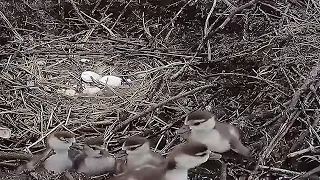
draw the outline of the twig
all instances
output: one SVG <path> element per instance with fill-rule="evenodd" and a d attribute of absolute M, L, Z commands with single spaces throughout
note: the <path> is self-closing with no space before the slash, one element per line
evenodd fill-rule
<path fill-rule="evenodd" d="M 277 133 L 268 145 L 264 150 L 264 152 L 259 158 L 257 165 L 255 169 L 248 178 L 249 180 L 254 179 L 254 175 L 259 167 L 260 164 L 264 163 L 265 159 L 270 156 L 271 153 L 276 146 L 289 130 L 297 118 L 298 118 L 302 111 L 300 110 L 294 110 L 303 92 L 305 92 L 310 83 L 316 79 L 320 70 L 319 65 L 320 67 L 320 63 L 314 66 L 311 71 L 308 79 L 306 79 L 304 83 L 298 91 L 296 91 L 284 115 L 289 117 L 287 119 L 279 129 Z M 314 101 L 312 101 L 307 102 L 307 100 L 306 99 L 305 103 L 307 107 Z M 315 87 L 316 90 L 320 87 Z M 308 96 L 309 100 L 311 96 Z"/>
<path fill-rule="evenodd" d="M 78 42 L 80 42 L 83 44 L 78 44 L 78 47 L 82 47 L 81 48 L 85 45 L 83 43 L 87 42 L 89 39 L 89 38 L 95 29 L 100 25 L 106 20 L 107 20 L 109 16 L 107 16 L 103 18 L 88 30 L 86 34 L 80 39 L 79 40 Z"/>
<path fill-rule="evenodd" d="M 214 0 L 211 8 L 206 19 L 204 30 L 204 34 L 207 35 L 209 32 L 208 26 L 209 24 L 209 20 L 211 16 L 216 5 L 216 0 Z M 210 41 L 207 42 L 208 56 L 208 60 L 211 61 L 211 52 Z"/>
<path fill-rule="evenodd" d="M 24 41 L 24 40 L 20 34 L 16 31 L 10 22 L 2 12 L 1 10 L 0 12 L 0 16 L 8 27 L 14 34 L 17 39 L 21 42 Z"/>
<path fill-rule="evenodd" d="M 111 31 L 113 29 L 120 19 L 125 12 L 127 8 L 130 4 L 132 1 L 133 0 L 130 0 L 126 5 L 121 13 L 118 17 L 116 21 L 115 21 L 113 25 L 110 29 Z"/>
<path fill-rule="evenodd" d="M 224 29 L 224 28 L 229 22 L 236 14 L 236 13 L 240 12 L 246 8 L 247 8 L 253 5 L 259 1 L 260 0 L 252 0 L 247 3 L 233 10 L 228 16 L 222 24 L 213 31 L 208 33 L 209 34 L 205 35 L 202 41 L 203 42 L 199 44 L 198 49 L 201 49 L 205 43 L 206 43 L 208 39 L 210 39 L 213 35 L 215 33 L 220 29 Z M 209 28 L 209 31 L 213 28 L 212 24 Z"/>
<path fill-rule="evenodd" d="M 22 52 L 24 53 L 28 51 L 30 51 L 36 48 L 44 45 L 51 44 L 51 43 L 56 41 L 60 41 L 64 39 L 69 39 L 82 34 L 86 32 L 87 31 L 81 31 L 81 32 L 71 35 L 67 37 L 63 37 L 51 40 L 51 41 L 46 42 L 36 45 L 33 46 L 29 48 Z M 32 53 L 34 53 L 33 51 Z"/>
<path fill-rule="evenodd" d="M 298 147 L 299 144 L 306 138 L 309 133 L 309 131 L 307 130 L 305 130 L 298 139 L 295 144 L 292 144 L 294 145 L 290 148 L 290 152 L 295 151 Z M 317 126 L 319 121 L 320 121 L 320 115 L 318 111 L 316 111 L 315 114 L 316 114 L 316 118 L 313 123 L 311 127 L 313 128 Z M 296 155 L 293 153 L 291 153 L 286 156 L 290 157 L 294 157 Z"/>
<path fill-rule="evenodd" d="M 135 115 L 119 124 L 119 125 L 115 127 L 115 131 L 117 131 L 124 127 L 131 122 L 140 118 L 147 115 L 147 114 L 164 105 L 170 102 L 175 100 L 186 96 L 192 94 L 196 93 L 199 91 L 212 87 L 217 86 L 214 84 L 209 84 L 211 85 L 207 85 L 199 87 L 187 92 L 183 93 L 180 94 L 170 98 L 155 105 L 150 106 L 148 109 L 143 112 L 140 113 Z"/>
<path fill-rule="evenodd" d="M 64 173 L 64 177 L 69 180 L 74 180 L 74 179 L 70 173 L 70 171 L 69 173 L 68 171 Z"/>
<path fill-rule="evenodd" d="M 197 56 L 200 52 L 203 46 L 207 43 L 208 39 L 212 37 L 214 33 L 216 33 L 219 29 L 223 29 L 224 27 L 231 19 L 237 12 L 241 11 L 246 8 L 258 2 L 258 0 L 251 0 L 251 1 L 241 6 L 236 9 L 231 13 L 230 13 L 225 21 L 217 28 L 212 32 L 211 31 L 213 28 L 215 24 L 216 23 L 211 24 L 207 31 L 207 34 L 205 34 L 197 48 L 197 50 L 194 54 L 191 60 L 181 68 L 179 72 L 174 75 L 176 76 L 171 77 L 172 80 L 176 79 L 180 74 L 182 74 L 187 66 L 192 63 Z"/>
<path fill-rule="evenodd" d="M 59 127 L 65 123 L 65 122 L 62 121 L 62 122 L 55 127 L 51 130 L 44 136 L 40 138 L 35 142 L 30 145 L 26 148 L 28 150 L 33 146 L 40 142 L 41 141 L 54 131 Z"/>
<path fill-rule="evenodd" d="M 258 76 L 254 76 L 238 73 L 215 73 L 217 74 L 212 74 L 205 76 L 206 78 L 214 76 L 229 75 L 242 76 L 255 79 L 266 82 L 268 84 L 272 87 L 274 88 L 284 95 L 288 97 L 288 95 L 284 92 L 278 88 L 273 85 L 275 84 L 279 86 L 278 84 L 274 83 L 274 82 L 267 79 L 264 79 Z"/>
<path fill-rule="evenodd" d="M 116 36 L 112 31 L 112 30 L 108 28 L 108 27 L 103 24 L 103 21 L 100 21 L 100 22 L 92 17 L 88 15 L 81 11 L 82 14 L 95 22 L 109 32 L 109 33 L 112 37 L 116 37 Z M 106 18 L 103 18 L 103 20 L 107 18 L 111 16 L 113 14 L 110 14 L 106 16 Z"/>
<path fill-rule="evenodd" d="M 220 170 L 221 172 L 220 176 L 220 180 L 226 180 L 227 178 L 227 167 L 226 163 L 221 160 L 218 161 L 221 163 L 221 169 Z"/>
<path fill-rule="evenodd" d="M 306 153 L 314 150 L 315 149 L 320 148 L 320 146 L 316 146 L 318 147 L 310 147 L 294 152 L 290 153 L 286 156 L 289 158 L 293 157 Z"/>
<path fill-rule="evenodd" d="M 85 24 L 89 29 L 90 27 L 90 25 L 89 24 L 86 20 L 81 14 L 74 1 L 75 0 L 70 0 L 70 1 L 72 5 L 72 6 L 76 12 L 77 16 L 84 22 L 82 23 L 86 23 Z"/>
<path fill-rule="evenodd" d="M 49 157 L 54 154 L 54 151 L 51 149 L 46 149 L 46 150 L 42 156 L 39 160 L 37 159 L 36 163 L 34 165 L 33 169 L 36 169 L 43 164 L 44 161 Z"/>
<path fill-rule="evenodd" d="M 31 156 L 33 155 L 24 153 L 8 152 L 0 151 L 0 159 L 14 159 L 25 160 L 29 160 L 33 157 Z"/>
<path fill-rule="evenodd" d="M 169 26 L 174 24 L 174 22 L 179 16 L 182 12 L 185 7 L 193 1 L 194 0 L 189 0 L 188 2 L 184 4 L 176 14 L 171 20 L 171 21 L 164 26 L 163 27 L 160 31 L 155 37 L 155 39 L 157 39 L 163 31 L 169 27 Z M 167 36 L 168 38 L 168 35 Z"/>
<path fill-rule="evenodd" d="M 300 176 L 293 178 L 296 179 L 302 179 L 307 178 L 318 172 L 320 172 L 320 166 L 317 167 L 303 174 L 299 175 Z"/>
<path fill-rule="evenodd" d="M 260 165 L 259 164 L 259 168 L 264 169 L 270 170 L 276 172 L 277 172 L 285 174 L 297 175 L 301 175 L 302 174 L 301 172 L 297 172 L 289 170 L 277 168 L 271 167 Z"/>

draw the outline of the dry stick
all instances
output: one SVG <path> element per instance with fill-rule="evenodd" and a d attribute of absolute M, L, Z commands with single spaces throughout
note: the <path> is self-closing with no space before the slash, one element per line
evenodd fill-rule
<path fill-rule="evenodd" d="M 307 172 L 302 175 L 299 176 L 293 179 L 299 179 L 297 178 L 301 179 L 306 178 L 320 171 L 320 166 L 318 167 L 317 167 Z M 317 113 L 317 119 L 314 121 L 318 123 L 320 118 L 319 117 L 319 113 Z M 311 148 L 307 149 L 304 151 L 302 152 L 307 152 L 307 150 L 311 150 Z M 292 152 L 291 154 L 293 154 Z"/>
<path fill-rule="evenodd" d="M 304 174 L 294 178 L 295 179 L 303 179 L 307 178 L 320 171 L 320 166 L 317 167 L 305 173 Z"/>
<path fill-rule="evenodd" d="M 120 15 L 119 15 L 117 19 L 113 25 L 110 29 L 111 31 L 113 29 L 122 16 L 125 12 L 127 8 L 132 1 L 133 0 L 130 0 L 124 8 Z"/>
<path fill-rule="evenodd" d="M 208 26 L 209 24 L 209 20 L 213 12 L 216 5 L 216 0 L 214 0 L 211 8 L 206 19 L 204 30 L 204 34 L 207 35 L 209 32 Z M 208 56 L 208 60 L 211 61 L 211 50 L 210 41 L 207 42 Z"/>
<path fill-rule="evenodd" d="M 237 8 L 233 11 L 232 11 L 224 22 L 217 28 L 212 32 L 211 31 L 215 23 L 212 24 L 207 31 L 207 34 L 205 34 L 197 48 L 197 49 L 193 56 L 191 60 L 186 64 L 175 74 L 171 77 L 172 80 L 176 79 L 179 75 L 183 73 L 185 68 L 194 61 L 195 57 L 200 53 L 200 51 L 204 45 L 208 40 L 209 38 L 213 36 L 213 34 L 217 32 L 219 29 L 223 29 L 226 24 L 231 20 L 236 13 L 241 11 L 248 7 L 249 7 L 254 4 L 258 2 L 258 0 L 251 0 L 251 1 Z"/>
<path fill-rule="evenodd" d="M 86 23 L 85 24 L 89 29 L 90 27 L 88 23 L 81 14 L 74 1 L 75 0 L 70 0 L 71 4 L 72 4 L 73 8 L 76 12 L 78 17 L 84 22 L 82 23 Z"/>
<path fill-rule="evenodd" d="M 32 158 L 32 155 L 30 154 L 21 153 L 9 152 L 0 151 L 0 159 L 15 159 L 24 160 L 28 160 Z"/>
<path fill-rule="evenodd" d="M 29 48 L 24 51 L 21 52 L 23 53 L 27 53 L 25 52 L 30 51 L 38 47 L 53 43 L 53 42 L 58 41 L 60 41 L 64 39 L 69 39 L 82 34 L 86 32 L 87 31 L 81 31 L 81 32 L 71 35 L 67 37 L 63 37 L 51 40 L 50 41 L 35 45 Z M 30 52 L 30 54 L 33 53 L 35 52 Z M 49 52 L 49 54 L 51 53 L 53 52 Z"/>
<path fill-rule="evenodd" d="M 305 130 L 298 139 L 295 144 L 294 143 L 289 152 L 292 152 L 296 150 L 301 142 L 306 138 L 309 133 L 309 131 L 307 130 Z M 317 114 L 317 117 L 312 124 L 312 126 L 310 127 L 315 128 L 320 120 L 320 118 Z M 293 153 L 291 153 L 286 156 L 289 157 L 290 157 L 291 154 L 295 154 Z M 316 113 L 318 113 L 317 111 Z M 293 157 L 292 155 L 291 157 Z"/>
<path fill-rule="evenodd" d="M 24 42 L 24 40 L 20 34 L 16 31 L 10 22 L 2 12 L 1 10 L 0 12 L 0 16 L 8 27 L 14 34 L 17 39 L 22 42 L 23 40 Z"/>
<path fill-rule="evenodd" d="M 169 24 L 173 24 L 174 22 L 179 16 L 182 12 L 185 7 L 193 1 L 194 0 L 190 0 L 182 6 L 178 12 L 171 20 L 171 21 L 164 26 L 163 27 L 160 31 L 155 37 L 155 39 L 159 38 L 157 37 L 160 36 L 161 33 L 171 25 Z"/>
<path fill-rule="evenodd" d="M 108 31 L 111 36 L 116 37 L 116 36 L 108 27 L 101 23 L 104 21 L 101 20 L 100 22 L 92 17 L 88 15 L 81 11 L 82 14 L 95 22 L 100 25 L 102 26 L 100 27 L 102 27 L 106 30 Z M 105 19 L 111 16 L 113 14 L 111 13 L 104 18 L 102 19 Z"/>
<path fill-rule="evenodd" d="M 296 175 L 300 175 L 303 173 L 288 170 L 284 169 L 277 168 L 265 166 L 260 165 L 259 168 L 264 169 L 270 170 L 276 172 L 282 173 L 285 174 Z"/>
<path fill-rule="evenodd" d="M 315 151 L 319 151 L 316 149 L 319 149 L 320 146 L 313 147 L 311 145 L 310 147 L 294 152 L 293 152 L 287 155 L 288 158 L 290 158 L 300 155 L 304 154 L 311 151 L 311 152 Z"/>
<path fill-rule="evenodd" d="M 220 180 L 226 180 L 227 178 L 227 165 L 225 164 L 226 163 L 220 160 L 219 162 L 221 163 L 221 167 L 220 171 L 221 169 Z"/>
<path fill-rule="evenodd" d="M 275 136 L 271 141 L 268 146 L 264 149 L 264 153 L 260 156 L 257 164 L 254 170 L 250 175 L 248 179 L 250 180 L 255 178 L 254 177 L 254 176 L 258 169 L 260 164 L 263 163 L 266 158 L 269 157 L 272 151 L 275 147 L 288 131 L 291 127 L 300 114 L 301 112 L 300 110 L 296 110 L 292 112 L 291 113 L 288 119 L 284 122 Z M 309 84 L 316 79 L 317 76 L 320 70 L 320 63 L 318 64 L 317 64 L 313 67 L 309 77 L 301 87 L 298 91 L 296 91 L 289 105 L 285 114 L 289 113 L 294 109 L 297 104 L 299 99 L 303 92 L 305 92 L 308 88 Z M 307 104 L 308 107 L 310 105 L 312 101 Z M 316 89 L 318 88 L 317 86 Z"/>
<path fill-rule="evenodd" d="M 217 86 L 214 84 L 210 84 L 208 85 L 202 86 L 191 90 L 187 92 L 179 94 L 166 100 L 159 103 L 155 105 L 151 105 L 149 108 L 144 111 L 140 113 L 135 115 L 121 123 L 117 126 L 116 126 L 114 130 L 117 131 L 124 127 L 131 122 L 140 118 L 147 115 L 149 113 L 160 107 L 161 107 L 166 104 L 177 99 L 184 97 L 188 95 L 196 93 L 199 91 L 212 87 Z"/>
<path fill-rule="evenodd" d="M 259 164 L 263 162 L 265 158 L 266 158 L 270 155 L 272 151 L 280 140 L 281 140 L 291 127 L 295 121 L 301 113 L 301 111 L 299 110 L 295 110 L 290 116 L 287 121 L 283 124 L 277 134 L 272 140 L 266 149 L 263 154 L 259 159 L 258 163 L 255 170 L 253 172 L 249 178 L 250 179 L 252 175 L 256 172 L 259 167 Z M 313 103 L 313 99 L 306 105 L 308 106 Z M 293 99 L 294 99 L 297 97 L 295 96 Z M 288 112 L 290 109 L 289 107 Z M 292 107 L 291 105 L 290 107 Z"/>
<path fill-rule="evenodd" d="M 77 45 L 80 47 L 83 47 L 84 46 L 83 42 L 84 43 L 88 41 L 89 39 L 89 38 L 95 29 L 100 25 L 106 20 L 108 19 L 109 15 L 105 17 L 104 17 L 92 27 L 90 28 L 84 36 L 85 37 L 83 37 L 77 42 L 81 42 L 82 44 Z"/>
<path fill-rule="evenodd" d="M 236 13 L 240 12 L 246 8 L 247 8 L 253 5 L 259 1 L 260 0 L 251 0 L 251 1 L 235 9 L 231 12 L 223 23 L 211 33 L 209 33 L 204 37 L 202 43 L 199 45 L 198 50 L 199 48 L 201 49 L 203 45 L 208 39 L 212 37 L 212 35 L 218 31 L 220 29 L 224 29 L 224 28 L 236 14 Z M 210 26 L 209 31 L 210 32 L 213 27 L 214 26 Z M 201 48 L 200 46 L 201 44 Z"/>

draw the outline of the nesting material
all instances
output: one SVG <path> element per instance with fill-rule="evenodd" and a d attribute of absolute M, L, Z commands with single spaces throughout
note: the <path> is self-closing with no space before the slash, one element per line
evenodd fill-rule
<path fill-rule="evenodd" d="M 92 78 L 93 79 L 97 81 L 102 78 L 101 77 L 99 74 L 98 74 L 92 71 L 84 71 L 83 73 L 82 71 L 81 78 L 83 81 L 88 83 L 93 82 Z"/>

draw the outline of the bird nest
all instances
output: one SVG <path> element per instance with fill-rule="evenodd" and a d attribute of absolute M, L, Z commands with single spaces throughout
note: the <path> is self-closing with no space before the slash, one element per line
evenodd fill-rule
<path fill-rule="evenodd" d="M 14 169 L 33 154 L 44 149 L 44 137 L 56 130 L 67 130 L 76 134 L 77 140 L 93 144 L 104 142 L 111 153 L 118 154 L 121 140 L 133 135 L 141 135 L 151 139 L 152 147 L 165 155 L 175 145 L 182 141 L 176 130 L 183 125 L 183 119 L 188 112 L 199 109 L 205 109 L 215 112 L 221 121 L 230 123 L 242 129 L 242 142 L 253 151 L 252 157 L 248 159 L 231 152 L 224 153 L 221 162 L 210 162 L 190 171 L 190 179 L 243 179 L 307 176 L 317 173 L 319 164 L 319 73 L 320 64 L 319 31 L 320 4 L 316 1 L 266 1 L 262 0 L 184 1 L 117 1 L 71 0 L 67 2 L 54 1 L 46 2 L 17 2 L 5 1 L 1 4 L 0 49 L 0 110 L 0 128 L 8 128 L 11 132 L 10 138 L 1 138 L 1 170 L 9 179 L 18 175 L 12 175 Z M 80 77 L 81 73 L 88 70 L 101 74 L 122 77 L 124 83 L 119 87 L 110 87 L 94 82 L 92 84 L 102 89 L 98 94 L 83 94 L 83 83 Z M 34 178 L 39 177 L 28 173 Z M 24 173 L 20 178 L 26 178 Z"/>

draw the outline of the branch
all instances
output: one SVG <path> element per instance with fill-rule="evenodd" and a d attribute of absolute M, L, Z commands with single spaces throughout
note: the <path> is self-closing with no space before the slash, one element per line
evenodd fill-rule
<path fill-rule="evenodd" d="M 160 107 L 161 107 L 170 102 L 175 100 L 186 96 L 192 94 L 196 93 L 199 91 L 212 87 L 217 86 L 214 84 L 210 84 L 208 85 L 202 86 L 191 90 L 187 92 L 179 94 L 166 100 L 159 103 L 155 105 L 151 106 L 146 110 L 140 113 L 135 115 L 128 119 L 122 122 L 122 123 L 115 127 L 114 131 L 118 131 L 119 130 L 125 126 L 133 121 L 134 121 L 140 118 L 145 116 L 149 113 Z"/>
<path fill-rule="evenodd" d="M 30 154 L 21 153 L 9 152 L 0 151 L 0 159 L 7 159 L 5 160 L 13 159 L 26 160 L 30 160 L 32 157 L 32 155 Z"/>

